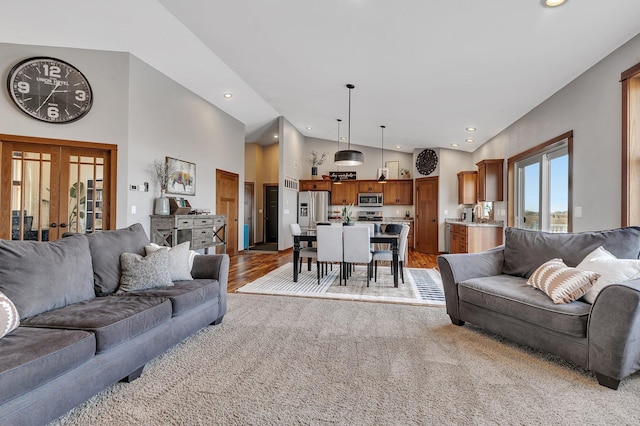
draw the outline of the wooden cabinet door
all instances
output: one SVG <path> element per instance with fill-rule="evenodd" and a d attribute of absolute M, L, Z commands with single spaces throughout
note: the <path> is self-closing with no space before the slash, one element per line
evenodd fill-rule
<path fill-rule="evenodd" d="M 339 184 L 333 184 L 331 191 L 331 205 L 340 205 L 357 204 L 357 194 L 358 186 L 357 181 L 344 181 Z"/>
<path fill-rule="evenodd" d="M 458 204 L 476 204 L 477 186 L 477 177 L 478 173 L 475 171 L 462 171 L 457 174 L 458 178 Z"/>
<path fill-rule="evenodd" d="M 358 181 L 358 193 L 383 193 L 383 187 L 386 185 L 378 182 L 379 181 L 369 180 Z"/>
<path fill-rule="evenodd" d="M 299 180 L 299 191 L 331 191 L 331 181 L 327 180 Z"/>
<path fill-rule="evenodd" d="M 484 160 L 478 163 L 478 177 L 477 188 L 478 186 L 477 197 L 478 201 L 503 201 L 503 187 L 504 159 L 491 159 L 489 160 Z"/>
<path fill-rule="evenodd" d="M 384 205 L 413 205 L 413 180 L 390 180 L 385 184 L 383 184 L 384 190 L 383 189 L 384 199 Z"/>

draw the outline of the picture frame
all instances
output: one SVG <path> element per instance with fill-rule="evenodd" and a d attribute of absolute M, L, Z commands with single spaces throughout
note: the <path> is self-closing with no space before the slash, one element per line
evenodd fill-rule
<path fill-rule="evenodd" d="M 399 161 L 388 161 L 386 162 L 385 163 L 385 167 L 388 168 L 389 172 L 386 176 L 388 180 L 389 179 L 398 179 L 399 177 Z"/>
<path fill-rule="evenodd" d="M 194 196 L 196 193 L 196 167 L 195 163 L 169 157 L 166 157 L 167 164 L 171 163 L 173 165 L 175 170 L 169 177 L 167 188 L 167 194 L 183 195 Z"/>
<path fill-rule="evenodd" d="M 377 177 L 377 178 L 381 176 L 382 175 L 384 175 L 386 179 L 389 179 L 389 168 L 385 167 L 386 168 L 378 168 Z"/>

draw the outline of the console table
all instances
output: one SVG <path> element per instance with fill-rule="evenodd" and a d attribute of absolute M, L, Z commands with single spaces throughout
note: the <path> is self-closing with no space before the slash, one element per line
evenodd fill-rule
<path fill-rule="evenodd" d="M 214 247 L 214 253 L 220 245 L 224 253 L 226 253 L 226 215 L 151 215 L 151 224 L 150 228 L 151 236 L 151 242 L 163 246 L 172 247 L 187 241 L 191 242 L 190 249 L 195 250 L 200 249 L 204 249 L 207 254 L 210 247 Z"/>

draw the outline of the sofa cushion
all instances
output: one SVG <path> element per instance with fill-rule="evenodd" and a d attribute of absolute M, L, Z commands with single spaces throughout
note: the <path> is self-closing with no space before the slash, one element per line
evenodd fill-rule
<path fill-rule="evenodd" d="M 574 233 L 550 233 L 512 228 L 506 228 L 505 236 L 503 273 L 527 278 L 541 265 L 552 258 L 561 258 L 569 267 L 575 267 L 590 253 L 598 247 L 602 246 L 618 258 L 633 259 L 638 259 L 640 252 L 640 227 L 625 227 L 606 231 Z"/>
<path fill-rule="evenodd" d="M 120 285 L 116 294 L 120 294 L 131 291 L 148 289 L 158 287 L 173 286 L 169 269 L 169 254 L 166 248 L 152 253 L 145 257 L 134 253 L 124 253 L 120 255 L 121 270 Z"/>
<path fill-rule="evenodd" d="M 189 250 L 190 242 L 188 241 L 169 248 L 153 244 L 145 246 L 146 255 L 148 256 L 152 253 L 162 249 L 168 249 L 169 259 L 169 271 L 171 275 L 171 280 L 173 281 L 192 280 L 191 271 L 193 263 L 193 259 L 197 253 L 195 251 Z"/>
<path fill-rule="evenodd" d="M 563 303 L 569 303 L 582 297 L 593 285 L 600 276 L 598 273 L 569 267 L 560 259 L 553 259 L 546 262 L 533 272 L 527 281 L 527 284 L 542 291 L 550 297 L 554 303 L 558 304 Z"/>
<path fill-rule="evenodd" d="M 0 291 L 0 338 L 6 335 L 12 331 L 19 326 L 19 315 L 17 310 L 15 306 L 9 298 L 4 294 Z"/>
<path fill-rule="evenodd" d="M 0 240 L 0 289 L 16 306 L 21 319 L 95 297 L 93 289 L 93 274 L 88 242 L 83 236 L 72 236 L 72 237 L 50 242 Z"/>
<path fill-rule="evenodd" d="M 71 305 L 35 316 L 22 322 L 23 326 L 82 330 L 94 332 L 96 340 L 96 353 L 102 352 L 145 332 L 170 319 L 172 311 L 171 303 L 168 299 L 144 297 L 105 296 Z"/>
<path fill-rule="evenodd" d="M 640 260 L 632 259 L 619 259 L 601 247 L 599 247 L 588 255 L 576 268 L 580 270 L 598 272 L 600 276 L 594 285 L 587 292 L 582 299 L 589 303 L 594 303 L 597 296 L 603 288 L 609 285 L 623 282 L 628 280 L 640 278 Z"/>
<path fill-rule="evenodd" d="M 127 293 L 127 295 L 135 296 L 156 297 L 167 298 L 171 300 L 173 311 L 173 316 L 177 316 L 194 308 L 209 300 L 213 300 L 219 296 L 220 288 L 219 282 L 214 279 L 195 279 L 197 280 L 176 281 L 172 287 L 157 288 L 146 290 L 136 291 Z"/>
<path fill-rule="evenodd" d="M 478 306 L 523 320 L 557 332 L 568 334 L 577 337 L 586 337 L 588 319 L 591 305 L 580 300 L 567 304 L 554 304 L 550 298 L 542 292 L 526 284 L 526 279 L 507 275 L 494 276 L 470 279 L 459 284 L 458 291 L 460 300 Z"/>
<path fill-rule="evenodd" d="M 123 229 L 96 232 L 87 236 L 93 264 L 93 269 L 95 292 L 98 296 L 113 293 L 118 289 L 121 274 L 120 263 L 120 255 L 125 252 L 145 255 L 144 247 L 149 244 L 149 240 L 141 224 L 138 223 Z"/>
<path fill-rule="evenodd" d="M 13 332 L 3 338 L 0 345 L 0 405 L 52 380 L 92 359 L 96 349 L 94 335 L 89 332 L 74 330 L 60 330 L 25 327 L 20 327 Z"/>

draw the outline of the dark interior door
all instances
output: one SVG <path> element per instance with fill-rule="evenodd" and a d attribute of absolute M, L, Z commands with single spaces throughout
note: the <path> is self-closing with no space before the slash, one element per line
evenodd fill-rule
<path fill-rule="evenodd" d="M 265 242 L 269 243 L 278 242 L 278 186 L 265 186 L 265 193 Z"/>
<path fill-rule="evenodd" d="M 254 182 L 245 182 L 244 195 L 244 224 L 249 226 L 249 230 L 248 234 L 249 240 L 249 245 L 251 248 L 254 244 L 254 202 Z"/>

